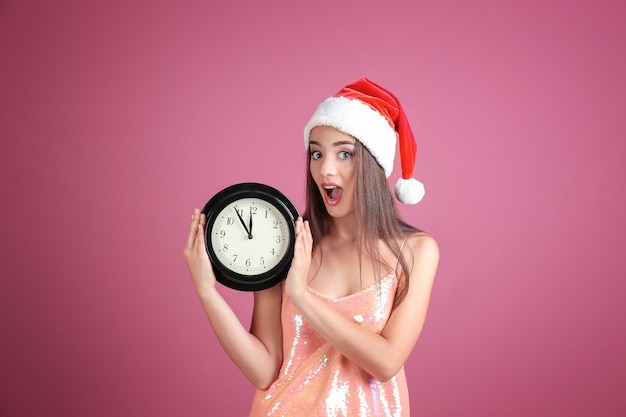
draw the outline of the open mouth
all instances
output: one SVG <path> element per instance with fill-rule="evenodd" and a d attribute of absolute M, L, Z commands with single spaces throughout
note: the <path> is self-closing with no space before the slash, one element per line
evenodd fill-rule
<path fill-rule="evenodd" d="M 328 205 L 335 205 L 339 203 L 341 199 L 343 192 L 342 188 L 334 184 L 323 184 L 324 194 L 325 200 Z"/>

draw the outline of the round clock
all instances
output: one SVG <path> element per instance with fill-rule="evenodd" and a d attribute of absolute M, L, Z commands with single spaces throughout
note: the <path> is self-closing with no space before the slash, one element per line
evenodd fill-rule
<path fill-rule="evenodd" d="M 267 185 L 258 183 L 239 183 L 221 190 L 207 202 L 202 211 L 206 216 L 205 241 L 208 255 L 211 261 L 217 281 L 230 288 L 245 291 L 258 291 L 274 286 L 285 278 L 292 261 L 295 238 L 295 221 L 299 215 L 297 210 L 288 198 L 279 191 Z"/>

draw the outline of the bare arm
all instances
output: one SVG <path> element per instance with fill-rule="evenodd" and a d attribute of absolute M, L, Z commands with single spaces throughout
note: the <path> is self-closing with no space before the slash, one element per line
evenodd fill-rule
<path fill-rule="evenodd" d="M 296 245 L 300 244 L 296 251 L 296 256 L 304 257 L 304 261 L 295 259 L 287 280 L 287 292 L 308 322 L 332 345 L 340 352 L 378 380 L 385 381 L 394 376 L 405 363 L 421 332 L 425 320 L 432 286 L 439 258 L 438 246 L 432 237 L 420 233 L 409 238 L 407 242 L 413 254 L 409 290 L 404 300 L 392 313 L 385 327 L 380 335 L 376 334 L 343 316 L 310 292 L 305 284 L 310 262 L 310 235 L 306 224 L 300 224 Z M 308 250 L 308 264 L 306 256 Z"/>
<path fill-rule="evenodd" d="M 280 285 L 254 294 L 255 301 L 250 332 L 244 328 L 237 316 L 216 289 L 216 280 L 205 248 L 204 235 L 205 216 L 196 210 L 193 215 L 191 227 L 184 254 L 195 288 L 204 310 L 217 337 L 225 351 L 254 386 L 260 389 L 266 388 L 276 379 L 282 360 L 280 316 L 281 290 Z"/>

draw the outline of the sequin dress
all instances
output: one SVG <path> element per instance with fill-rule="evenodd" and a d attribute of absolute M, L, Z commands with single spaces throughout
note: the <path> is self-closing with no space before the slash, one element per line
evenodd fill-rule
<path fill-rule="evenodd" d="M 409 399 L 404 369 L 388 381 L 382 382 L 376 380 L 326 342 L 313 328 L 309 326 L 283 290 L 283 298 L 281 315 L 283 331 L 283 363 L 278 377 L 267 390 L 257 390 L 253 400 L 250 417 L 270 416 L 275 417 L 327 416 L 332 417 L 347 416 L 351 417 L 372 416 L 397 417 L 409 416 Z M 389 317 L 398 283 L 393 271 L 379 282 L 354 294 L 337 299 L 332 299 L 314 292 L 323 301 L 353 321 L 377 333 L 382 331 Z"/>

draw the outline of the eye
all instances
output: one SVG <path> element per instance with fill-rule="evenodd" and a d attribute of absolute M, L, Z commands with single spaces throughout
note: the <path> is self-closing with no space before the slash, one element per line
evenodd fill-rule
<path fill-rule="evenodd" d="M 319 151 L 310 151 L 310 156 L 312 160 L 317 160 L 321 158 L 322 156 L 321 152 Z"/>
<path fill-rule="evenodd" d="M 347 151 L 340 151 L 338 154 L 340 159 L 349 159 L 351 158 L 353 154 L 351 152 Z"/>

